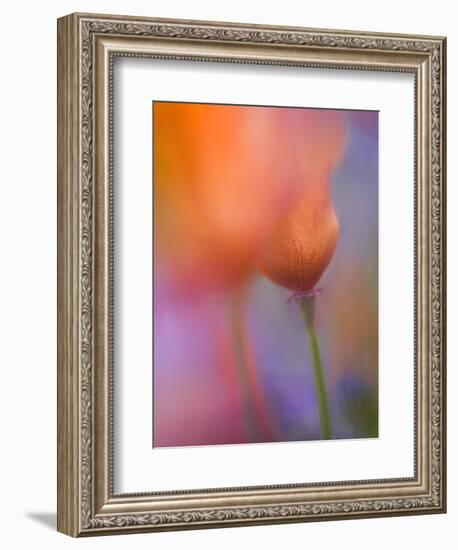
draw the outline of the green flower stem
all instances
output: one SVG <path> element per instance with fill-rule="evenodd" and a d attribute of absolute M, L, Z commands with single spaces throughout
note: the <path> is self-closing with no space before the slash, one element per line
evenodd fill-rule
<path fill-rule="evenodd" d="M 328 403 L 328 399 L 321 357 L 319 345 L 314 325 L 315 295 L 309 297 L 296 299 L 302 314 L 304 320 L 306 332 L 312 363 L 314 380 L 318 404 L 319 412 L 320 426 L 322 439 L 330 439 L 332 435 L 331 421 Z"/>

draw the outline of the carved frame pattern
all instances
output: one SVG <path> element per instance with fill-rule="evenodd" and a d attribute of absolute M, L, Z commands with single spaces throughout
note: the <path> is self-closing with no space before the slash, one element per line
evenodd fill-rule
<path fill-rule="evenodd" d="M 411 37 L 274 27 L 266 28 L 249 25 L 74 14 L 59 20 L 59 315 L 59 496 L 58 529 L 72 536 L 192 527 L 237 525 L 445 511 L 445 39 L 433 37 Z M 415 72 L 420 95 L 429 97 L 417 111 L 418 138 L 426 143 L 428 173 L 423 172 L 423 185 L 428 187 L 420 216 L 429 221 L 429 234 L 416 232 L 419 244 L 428 238 L 429 252 L 421 255 L 430 295 L 429 317 L 426 321 L 430 375 L 428 427 L 423 424 L 418 429 L 429 431 L 428 448 L 423 450 L 428 469 L 426 488 L 389 497 L 378 493 L 378 482 L 389 482 L 394 488 L 404 480 L 317 484 L 323 492 L 328 486 L 330 493 L 310 502 L 291 502 L 286 491 L 283 504 L 238 505 L 220 500 L 218 506 L 178 507 L 164 510 L 148 509 L 148 495 L 112 495 L 111 418 L 104 418 L 106 439 L 103 452 L 97 454 L 95 436 L 100 410 L 107 409 L 105 401 L 110 397 L 111 374 L 105 381 L 107 390 L 101 396 L 101 409 L 95 409 L 94 403 L 99 391 L 95 360 L 96 341 L 103 328 L 95 325 L 95 243 L 100 229 L 94 215 L 97 196 L 94 186 L 96 155 L 94 144 L 96 134 L 95 78 L 107 78 L 94 70 L 98 37 L 130 40 L 128 48 L 109 52 L 107 67 L 110 88 L 113 56 L 120 55 L 211 61 L 257 63 Z M 252 55 L 245 57 L 243 47 L 234 54 L 195 55 L 192 44 L 215 43 L 220 45 L 247 44 L 252 48 L 268 46 L 268 52 L 291 46 L 294 56 L 278 58 Z M 189 44 L 189 52 L 184 54 L 146 53 L 143 47 L 131 47 L 135 39 Z M 361 499 L 331 493 L 334 487 L 358 486 L 370 487 Z M 142 504 L 138 511 L 124 511 L 122 501 L 129 498 Z M 110 250 L 111 218 L 107 212 L 102 218 L 108 236 L 105 245 Z M 334 52 L 352 52 L 355 59 L 343 63 Z M 100 469 L 105 477 L 104 491 L 97 489 L 97 476 Z M 105 118 L 103 131 L 111 145 L 110 121 Z M 298 52 L 315 53 L 313 60 L 298 60 Z M 284 491 L 307 486 L 281 486 Z M 241 491 L 253 492 L 260 488 L 235 488 Z M 99 456 L 103 456 L 104 464 L 99 466 Z M 212 490 L 201 490 L 200 497 Z M 398 53 L 394 58 L 384 54 Z"/>

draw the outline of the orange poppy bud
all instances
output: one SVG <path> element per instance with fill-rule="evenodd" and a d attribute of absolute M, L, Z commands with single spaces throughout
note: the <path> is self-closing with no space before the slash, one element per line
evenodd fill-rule
<path fill-rule="evenodd" d="M 311 290 L 317 283 L 333 256 L 337 242 L 339 230 L 337 218 L 329 195 L 327 182 L 317 184 L 317 189 L 305 192 L 303 197 L 298 203 L 278 225 L 265 246 L 257 261 L 257 266 L 259 270 L 273 281 L 295 292 L 306 292 Z"/>
<path fill-rule="evenodd" d="M 331 172 L 342 153 L 344 142 L 344 130 L 343 121 L 340 114 L 332 111 L 308 111 L 297 112 L 298 125 L 314 137 L 308 145 L 308 151 L 303 152 L 308 164 L 296 176 L 302 179 L 302 196 L 293 204 L 288 212 L 276 225 L 269 238 L 262 248 L 256 263 L 259 270 L 273 281 L 295 292 L 308 292 L 316 285 L 333 256 L 338 239 L 339 227 L 331 196 L 330 183 Z"/>

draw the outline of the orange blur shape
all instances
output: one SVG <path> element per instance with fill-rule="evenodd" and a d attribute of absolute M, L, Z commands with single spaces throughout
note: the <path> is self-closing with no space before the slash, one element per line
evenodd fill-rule
<path fill-rule="evenodd" d="M 308 290 L 315 285 L 332 257 L 338 237 L 338 225 L 331 199 L 329 178 L 343 151 L 345 135 L 342 115 L 336 111 L 316 109 L 154 102 L 154 200 L 155 252 L 158 268 L 174 289 L 189 293 L 209 288 L 229 288 L 242 284 L 257 269 L 277 283 L 292 290 Z"/>

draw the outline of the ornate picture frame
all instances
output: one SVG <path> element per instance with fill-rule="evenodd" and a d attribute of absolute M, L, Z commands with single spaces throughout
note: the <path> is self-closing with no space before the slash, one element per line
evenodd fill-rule
<path fill-rule="evenodd" d="M 218 527 L 446 512 L 445 362 L 445 160 L 446 39 L 442 37 L 397 35 L 344 31 L 88 14 L 74 14 L 58 19 L 58 531 L 73 536 L 84 536 L 209 527 Z M 414 476 L 408 478 L 292 484 L 120 494 L 114 493 L 113 404 L 113 271 L 113 153 L 112 119 L 113 111 L 113 59 L 126 57 L 361 70 L 411 73 L 415 79 L 415 240 L 415 309 Z"/>

